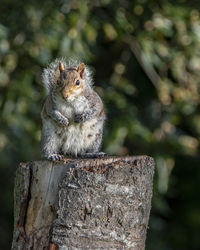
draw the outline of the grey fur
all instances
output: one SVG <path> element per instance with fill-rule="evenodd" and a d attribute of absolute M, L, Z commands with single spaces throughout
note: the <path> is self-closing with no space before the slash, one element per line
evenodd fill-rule
<path fill-rule="evenodd" d="M 64 80 L 68 75 L 69 70 L 73 71 L 76 75 L 78 74 L 76 70 L 80 63 L 72 60 L 67 61 L 57 59 L 45 69 L 42 76 L 44 85 L 48 94 L 44 104 L 41 116 L 43 125 L 42 130 L 41 144 L 42 150 L 42 156 L 50 160 L 56 161 L 62 159 L 63 155 L 84 156 L 93 154 L 98 155 L 102 140 L 103 126 L 105 118 L 103 104 L 100 98 L 92 87 L 92 82 L 91 74 L 87 67 L 84 69 L 84 80 L 81 79 L 82 83 L 81 88 L 77 90 L 76 94 L 72 93 L 69 98 L 64 98 L 58 84 L 62 84 L 62 89 L 69 90 L 73 78 L 73 73 L 70 73 L 68 83 Z M 62 73 L 58 72 L 58 64 L 60 60 L 63 64 L 66 72 L 63 78 Z M 99 155 L 103 155 L 101 152 Z"/>

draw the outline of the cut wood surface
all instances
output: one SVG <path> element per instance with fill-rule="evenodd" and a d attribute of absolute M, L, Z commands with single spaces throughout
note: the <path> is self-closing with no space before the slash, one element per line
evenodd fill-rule
<path fill-rule="evenodd" d="M 149 216 L 151 205 L 153 175 L 154 171 L 154 163 L 153 159 L 147 156 L 132 156 L 128 157 L 105 157 L 101 159 L 66 159 L 60 162 L 40 161 L 25 163 L 21 163 L 16 172 L 14 206 L 14 228 L 12 249 L 35 249 L 39 250 L 48 249 L 126 249 L 144 249 Z"/>

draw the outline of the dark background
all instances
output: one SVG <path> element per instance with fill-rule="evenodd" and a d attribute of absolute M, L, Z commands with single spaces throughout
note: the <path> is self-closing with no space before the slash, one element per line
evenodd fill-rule
<path fill-rule="evenodd" d="M 10 248 L 13 225 L 13 188 L 15 171 L 21 161 L 39 160 L 39 147 L 41 128 L 40 113 L 45 95 L 41 80 L 41 70 L 57 57 L 77 57 L 90 66 L 93 71 L 96 89 L 103 99 L 106 107 L 107 119 L 104 136 L 103 150 L 109 154 L 116 155 L 137 155 L 146 154 L 154 157 L 156 164 L 153 201 L 146 246 L 146 250 L 199 249 L 200 245 L 200 197 L 199 193 L 200 171 L 200 147 L 200 101 L 199 97 L 200 87 L 200 8 L 199 1 L 127 0 L 101 0 L 85 1 L 81 0 L 43 1 L 1 0 L 0 13 L 0 166 L 1 211 L 0 216 L 0 249 L 6 250 Z"/>

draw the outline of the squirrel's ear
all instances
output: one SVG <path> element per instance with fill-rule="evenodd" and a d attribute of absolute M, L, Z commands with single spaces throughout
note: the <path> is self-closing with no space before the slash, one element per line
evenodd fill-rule
<path fill-rule="evenodd" d="M 85 65 L 86 64 L 82 63 L 78 66 L 77 70 L 80 75 L 81 78 L 84 79 L 84 75 Z"/>
<path fill-rule="evenodd" d="M 60 61 L 59 64 L 59 68 L 60 72 L 64 71 L 64 67 L 62 63 Z"/>

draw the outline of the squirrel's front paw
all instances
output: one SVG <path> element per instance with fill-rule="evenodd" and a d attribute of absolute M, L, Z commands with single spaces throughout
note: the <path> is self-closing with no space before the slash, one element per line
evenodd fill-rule
<path fill-rule="evenodd" d="M 60 161 L 65 157 L 63 155 L 57 154 L 53 154 L 49 156 L 48 155 L 48 160 L 53 161 Z"/>
<path fill-rule="evenodd" d="M 80 123 L 84 121 L 84 117 L 83 114 L 77 114 L 76 116 L 75 114 L 74 121 L 76 123 Z"/>
<path fill-rule="evenodd" d="M 64 126 L 68 126 L 69 124 L 69 122 L 67 118 L 61 118 L 63 119 L 59 119 L 59 121 L 60 125 Z"/>

